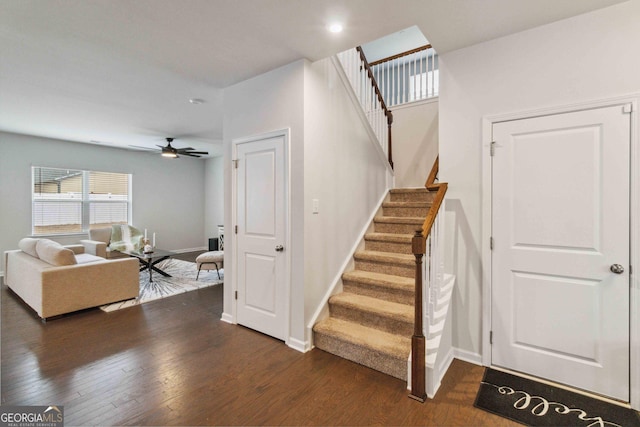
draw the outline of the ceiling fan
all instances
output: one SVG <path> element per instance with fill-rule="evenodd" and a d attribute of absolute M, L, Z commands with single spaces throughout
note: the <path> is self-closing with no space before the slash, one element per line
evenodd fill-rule
<path fill-rule="evenodd" d="M 191 147 L 181 148 L 174 148 L 171 144 L 175 138 L 166 137 L 167 144 L 166 146 L 156 145 L 161 148 L 161 156 L 171 158 L 176 158 L 182 155 L 193 157 L 201 157 L 201 155 L 208 155 L 208 152 L 204 151 L 195 151 L 195 149 Z"/>

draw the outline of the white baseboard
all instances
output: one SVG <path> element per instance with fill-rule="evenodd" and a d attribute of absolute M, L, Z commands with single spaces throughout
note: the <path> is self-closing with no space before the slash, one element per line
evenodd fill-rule
<path fill-rule="evenodd" d="M 172 252 L 179 253 L 184 253 L 193 252 L 197 251 L 208 250 L 208 248 L 204 246 L 200 247 L 193 248 L 177 249 L 173 249 L 169 250 Z"/>
<path fill-rule="evenodd" d="M 461 349 L 453 347 L 453 357 L 460 360 L 480 366 L 483 366 L 482 359 L 482 355 L 478 353 L 473 353 L 466 350 Z"/>
<path fill-rule="evenodd" d="M 234 319 L 233 321 L 233 316 L 227 313 L 223 312 L 220 320 L 227 323 L 231 324 L 235 324 Z"/>
<path fill-rule="evenodd" d="M 433 399 L 437 392 L 441 384 L 442 380 L 446 374 L 450 366 L 454 359 L 454 349 L 452 348 L 441 362 L 435 368 L 431 370 L 433 383 L 429 384 L 430 379 L 427 373 L 427 385 L 426 390 L 428 398 Z"/>
<path fill-rule="evenodd" d="M 300 352 L 305 353 L 312 349 L 309 341 L 303 341 L 293 338 L 290 337 L 288 342 L 287 343 L 288 347 L 289 347 Z"/>

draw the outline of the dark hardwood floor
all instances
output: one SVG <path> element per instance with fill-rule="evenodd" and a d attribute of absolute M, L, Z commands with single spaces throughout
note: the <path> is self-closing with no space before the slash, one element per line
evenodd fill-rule
<path fill-rule="evenodd" d="M 304 354 L 288 348 L 284 343 L 243 327 L 220 322 L 222 307 L 222 284 L 110 313 L 94 309 L 68 315 L 45 324 L 3 284 L 1 291 L 1 397 L 3 405 L 64 405 L 65 425 L 334 425 L 510 426 L 517 424 L 474 408 L 473 403 L 484 368 L 456 360 L 452 364 L 435 399 L 422 404 L 408 398 L 404 382 L 316 349 Z M 187 254 L 179 258 L 193 260 L 196 254 Z"/>

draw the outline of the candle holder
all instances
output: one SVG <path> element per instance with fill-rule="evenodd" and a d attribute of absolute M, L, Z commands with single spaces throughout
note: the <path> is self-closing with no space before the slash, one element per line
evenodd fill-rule
<path fill-rule="evenodd" d="M 151 245 L 148 239 L 144 238 L 146 239 L 143 239 L 144 246 L 143 249 L 143 253 L 148 254 L 152 253 L 154 252 L 154 248 Z"/>

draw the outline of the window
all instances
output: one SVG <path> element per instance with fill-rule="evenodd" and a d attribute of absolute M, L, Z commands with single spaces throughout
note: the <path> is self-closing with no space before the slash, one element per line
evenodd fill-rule
<path fill-rule="evenodd" d="M 32 235 L 70 234 L 86 232 L 90 229 L 108 226 L 115 224 L 129 224 L 131 208 L 131 174 L 126 174 L 38 167 L 32 167 Z"/>

